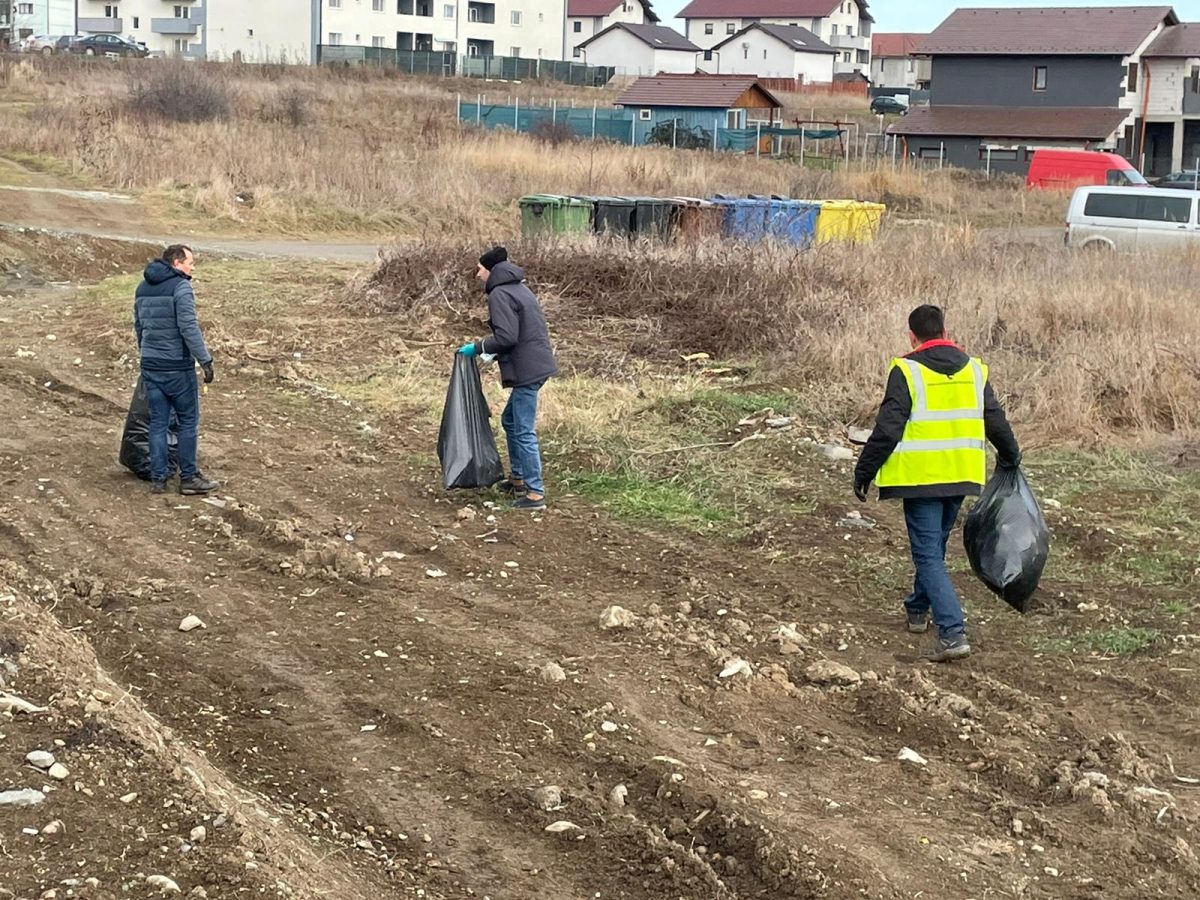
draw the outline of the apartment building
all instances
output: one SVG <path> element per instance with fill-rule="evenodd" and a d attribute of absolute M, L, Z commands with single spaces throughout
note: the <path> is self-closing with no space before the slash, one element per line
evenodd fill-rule
<path fill-rule="evenodd" d="M 869 73 L 871 62 L 871 38 L 873 21 L 867 0 L 692 0 L 678 15 L 685 20 L 685 36 L 704 50 L 711 50 L 745 28 L 756 23 L 804 28 L 826 44 L 839 51 L 834 62 L 835 74 Z"/>
<path fill-rule="evenodd" d="M 573 51 L 586 41 L 618 24 L 642 25 L 659 23 L 659 18 L 653 11 L 649 0 L 568 0 L 567 13 L 567 32 L 565 46 Z M 572 54 L 578 59 L 580 54 Z"/>
<path fill-rule="evenodd" d="M 0 4 L 0 18 L 3 18 L 3 10 L 6 5 L 11 10 L 9 14 L 10 26 L 9 36 L 13 43 L 32 35 L 61 35 L 74 33 L 75 11 L 75 0 L 12 0 L 6 4 Z M 5 27 L 0 25 L 0 32 Z"/>
<path fill-rule="evenodd" d="M 109 34 L 125 37 L 144 44 L 153 54 L 205 58 L 205 30 L 208 0 L 78 0 L 77 7 L 78 19 L 76 28 L 67 27 L 62 33 Z"/>

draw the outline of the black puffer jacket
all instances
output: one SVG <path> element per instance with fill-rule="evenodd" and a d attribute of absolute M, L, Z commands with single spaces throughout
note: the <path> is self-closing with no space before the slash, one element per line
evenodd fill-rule
<path fill-rule="evenodd" d="M 477 348 L 483 353 L 495 355 L 500 365 L 502 384 L 506 387 L 519 387 L 539 383 L 558 373 L 543 310 L 531 290 L 524 284 L 525 272 L 513 263 L 506 261 L 495 265 L 485 286 L 489 305 L 489 324 L 494 335 L 478 343 Z"/>
<path fill-rule="evenodd" d="M 873 432 L 861 454 L 855 470 L 855 484 L 863 484 L 872 482 L 902 438 L 912 409 L 912 400 L 907 381 L 897 368 L 891 372 Z M 1019 447 L 1005 414 L 994 393 L 989 379 L 985 387 L 984 406 L 985 433 L 1001 460 L 1015 462 L 1020 456 Z M 907 357 L 936 372 L 952 376 L 970 364 L 970 357 L 961 349 L 949 343 L 934 343 L 911 353 Z M 880 499 L 973 496 L 979 493 L 979 485 L 965 483 L 947 483 L 910 487 L 885 487 L 880 489 Z"/>

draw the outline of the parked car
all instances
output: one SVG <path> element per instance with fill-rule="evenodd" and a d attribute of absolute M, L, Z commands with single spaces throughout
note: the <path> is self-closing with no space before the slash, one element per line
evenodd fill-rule
<path fill-rule="evenodd" d="M 872 99 L 870 106 L 871 113 L 879 115 L 902 115 L 907 114 L 909 106 L 893 96 L 879 96 Z"/>
<path fill-rule="evenodd" d="M 1132 186 L 1146 187 L 1149 183 L 1125 158 L 1117 154 L 1095 151 L 1041 149 L 1034 151 L 1027 177 L 1027 187 L 1032 189 L 1069 190 L 1089 185 Z"/>
<path fill-rule="evenodd" d="M 144 47 L 120 37 L 113 35 L 93 35 L 76 40 L 69 47 L 70 52 L 90 56 L 113 56 L 142 58 L 148 56 L 148 52 Z"/>
<path fill-rule="evenodd" d="M 1200 189 L 1200 172 L 1193 170 L 1184 170 L 1186 171 L 1175 172 L 1157 179 L 1151 182 L 1155 187 L 1194 190 Z"/>
<path fill-rule="evenodd" d="M 63 53 L 70 52 L 71 45 L 83 37 L 79 35 L 65 35 L 58 38 L 54 46 L 54 53 Z"/>
<path fill-rule="evenodd" d="M 55 46 L 60 37 L 56 35 L 31 35 L 20 42 L 19 47 L 20 52 L 31 53 L 39 53 L 45 55 L 50 55 L 55 52 Z"/>
<path fill-rule="evenodd" d="M 1088 249 L 1126 251 L 1158 251 L 1200 246 L 1200 225 L 1197 218 L 1197 208 L 1200 192 L 1172 189 L 1152 191 L 1139 187 L 1081 187 L 1075 191 L 1069 205 L 1065 240 L 1068 246 Z"/>

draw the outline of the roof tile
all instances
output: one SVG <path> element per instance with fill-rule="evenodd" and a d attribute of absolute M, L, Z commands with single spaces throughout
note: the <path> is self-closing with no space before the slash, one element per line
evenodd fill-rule
<path fill-rule="evenodd" d="M 1133 7 L 972 9 L 957 9 L 920 44 L 919 53 L 931 55 L 1128 55 L 1134 53 L 1163 21 L 1173 25 L 1178 21 L 1170 6 L 1138 6 Z"/>

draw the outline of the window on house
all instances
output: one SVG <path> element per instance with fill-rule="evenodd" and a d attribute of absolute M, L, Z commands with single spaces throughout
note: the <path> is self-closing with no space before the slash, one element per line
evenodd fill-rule
<path fill-rule="evenodd" d="M 1190 73 L 1191 91 L 1193 93 L 1200 93 L 1200 66 L 1193 66 Z"/>
<path fill-rule="evenodd" d="M 329 0 L 329 8 L 342 8 L 342 0 Z"/>
<path fill-rule="evenodd" d="M 714 34 L 714 23 L 705 23 L 704 32 L 706 35 L 710 35 Z"/>
<path fill-rule="evenodd" d="M 573 51 L 573 57 L 577 59 L 582 58 L 582 52 L 580 48 L 576 47 Z"/>
<path fill-rule="evenodd" d="M 185 39 L 175 39 L 173 43 L 173 52 L 176 54 L 183 54 L 188 52 L 188 41 Z"/>
<path fill-rule="evenodd" d="M 175 14 L 175 18 L 180 19 L 190 19 L 190 7 L 184 6 L 177 6 L 174 8 Z M 116 14 L 116 7 L 113 7 L 114 11 L 114 17 Z"/>
<path fill-rule="evenodd" d="M 765 48 L 763 51 L 763 56 L 764 60 L 768 58 L 768 52 Z"/>
<path fill-rule="evenodd" d="M 749 50 L 748 48 L 743 48 L 744 58 L 748 60 Z"/>
<path fill-rule="evenodd" d="M 854 37 L 854 31 L 853 26 L 846 25 L 846 35 L 851 38 Z"/>
<path fill-rule="evenodd" d="M 847 51 L 843 53 L 843 62 L 847 63 L 851 63 L 851 52 Z"/>
<path fill-rule="evenodd" d="M 831 36 L 838 36 L 838 30 L 839 26 L 834 23 L 831 27 Z"/>
<path fill-rule="evenodd" d="M 942 148 L 940 147 L 921 147 L 917 152 L 918 158 L 925 159 L 941 159 L 943 155 Z"/>
<path fill-rule="evenodd" d="M 511 46 L 510 49 L 510 56 L 515 57 L 521 57 L 521 48 L 518 46 Z"/>
<path fill-rule="evenodd" d="M 582 22 L 577 21 L 573 23 L 573 33 L 582 33 Z"/>
<path fill-rule="evenodd" d="M 17 3 L 17 13 L 21 15 L 33 15 L 33 3 Z"/>
<path fill-rule="evenodd" d="M 736 31 L 736 27 L 735 23 L 726 23 L 726 31 L 727 35 L 733 35 Z"/>
<path fill-rule="evenodd" d="M 1138 64 L 1134 63 L 1130 63 L 1128 67 L 1128 71 L 1126 89 L 1127 93 L 1136 93 L 1138 81 Z"/>
<path fill-rule="evenodd" d="M 119 10 L 117 5 L 105 5 L 105 18 L 115 18 L 119 17 Z M 32 12 L 32 5 L 31 10 Z"/>
<path fill-rule="evenodd" d="M 731 109 L 727 111 L 727 129 L 739 129 L 745 127 L 745 109 Z"/>
<path fill-rule="evenodd" d="M 522 12 L 513 10 L 510 16 L 511 25 L 516 27 L 522 25 Z"/>
<path fill-rule="evenodd" d="M 402 15 L 412 15 L 414 11 L 414 4 L 413 0 L 397 0 L 397 14 Z"/>
<path fill-rule="evenodd" d="M 140 27 L 140 17 L 132 17 L 132 28 L 136 30 Z"/>
<path fill-rule="evenodd" d="M 340 45 L 342 42 L 342 37 L 343 37 L 341 33 L 330 32 L 328 36 L 328 43 L 332 45 Z"/>
<path fill-rule="evenodd" d="M 1044 66 L 1036 66 L 1034 72 L 1034 77 L 1033 90 L 1038 92 L 1047 90 L 1048 74 L 1048 68 Z"/>
<path fill-rule="evenodd" d="M 249 27 L 248 31 L 248 35 L 246 35 L 250 38 L 254 38 L 254 29 Z"/>
<path fill-rule="evenodd" d="M 372 11 L 377 12 L 384 12 L 384 0 L 372 0 Z"/>
<path fill-rule="evenodd" d="M 450 4 L 446 4 L 443 8 L 443 14 L 444 18 L 449 19 L 453 19 L 455 16 L 455 6 Z"/>
<path fill-rule="evenodd" d="M 652 117 L 652 109 L 641 109 L 639 112 L 639 119 L 642 121 L 650 121 Z"/>
<path fill-rule="evenodd" d="M 386 47 L 386 41 L 384 37 L 380 36 L 372 36 L 372 47 L 377 48 L 382 48 Z"/>
<path fill-rule="evenodd" d="M 992 149 L 990 152 L 990 159 L 992 162 L 1003 161 L 1018 161 L 1018 149 Z M 979 160 L 984 161 L 989 160 L 989 152 L 987 148 L 981 147 L 979 151 Z"/>

